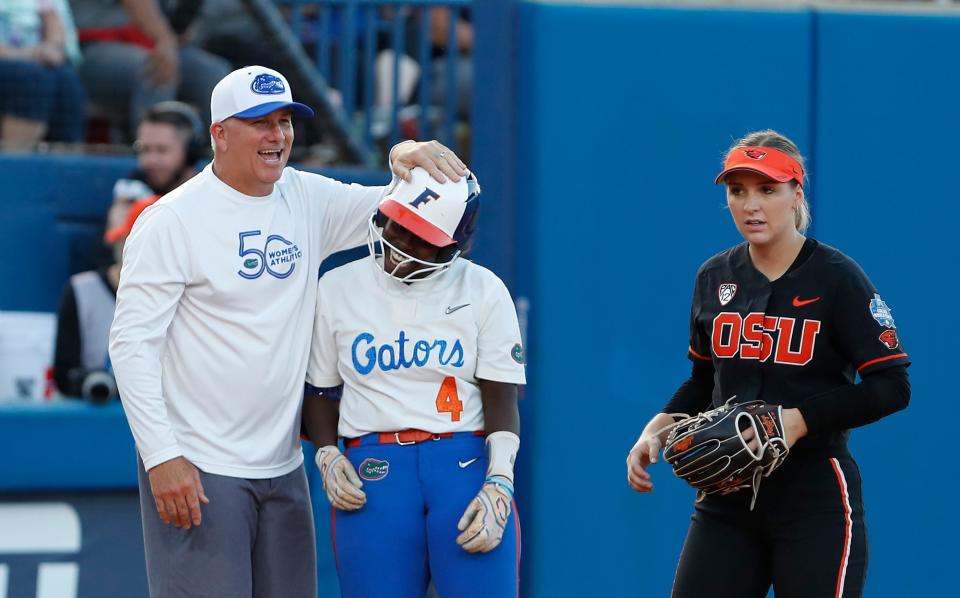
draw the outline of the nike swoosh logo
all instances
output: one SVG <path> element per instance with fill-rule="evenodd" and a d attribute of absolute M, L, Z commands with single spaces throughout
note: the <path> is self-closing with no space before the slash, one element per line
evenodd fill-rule
<path fill-rule="evenodd" d="M 458 461 L 459 466 L 462 470 L 463 469 L 474 463 L 474 462 L 478 460 L 478 458 L 474 458 L 467 461 Z"/>
<path fill-rule="evenodd" d="M 813 303 L 820 300 L 820 297 L 815 297 L 811 299 L 804 300 L 800 300 L 799 296 L 794 296 L 792 303 L 794 307 L 802 307 Z"/>
<path fill-rule="evenodd" d="M 445 314 L 449 315 L 460 309 L 461 309 L 470 305 L 469 303 L 465 304 L 464 304 L 456 306 L 448 306 L 445 311 Z"/>

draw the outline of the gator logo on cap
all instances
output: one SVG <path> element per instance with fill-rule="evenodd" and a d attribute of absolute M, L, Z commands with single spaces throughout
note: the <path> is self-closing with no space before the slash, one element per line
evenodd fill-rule
<path fill-rule="evenodd" d="M 358 471 L 361 478 L 372 481 L 379 480 L 387 476 L 389 472 L 389 462 L 384 460 L 380 460 L 372 458 L 367 458 L 358 466 Z"/>
<path fill-rule="evenodd" d="M 756 160 L 761 160 L 766 156 L 766 152 L 761 150 L 753 149 L 744 150 L 744 154 L 749 158 Z"/>
<path fill-rule="evenodd" d="M 251 88 L 254 93 L 265 95 L 272 95 L 283 94 L 286 90 L 283 81 L 277 76 L 268 73 L 264 73 L 255 77 L 251 84 Z"/>

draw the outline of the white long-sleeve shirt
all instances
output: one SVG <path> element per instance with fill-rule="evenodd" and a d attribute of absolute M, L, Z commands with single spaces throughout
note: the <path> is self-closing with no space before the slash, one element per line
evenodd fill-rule
<path fill-rule="evenodd" d="M 142 459 L 147 469 L 181 455 L 205 472 L 242 478 L 266 478 L 284 475 L 299 466 L 303 458 L 299 442 L 300 412 L 316 302 L 318 269 L 322 260 L 333 252 L 364 243 L 367 221 L 388 188 L 347 185 L 331 179 L 287 168 L 269 197 L 247 197 L 220 181 L 209 167 L 142 213 L 126 243 L 115 316 L 110 337 L 110 354 L 122 401 Z"/>

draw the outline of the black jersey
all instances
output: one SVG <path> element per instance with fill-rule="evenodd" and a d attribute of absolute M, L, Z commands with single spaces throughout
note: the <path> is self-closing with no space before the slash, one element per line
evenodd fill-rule
<path fill-rule="evenodd" d="M 800 407 L 806 399 L 855 382 L 856 373 L 867 374 L 885 368 L 910 365 L 900 341 L 891 311 L 858 264 L 838 250 L 808 238 L 789 271 L 772 282 L 754 267 L 745 242 L 710 258 L 698 271 L 691 313 L 690 359 L 712 361 L 714 369 L 712 404 L 717 407 L 735 395 L 737 402 L 758 399 L 788 407 Z M 845 445 L 846 433 L 842 431 L 806 439 L 805 445 Z"/>

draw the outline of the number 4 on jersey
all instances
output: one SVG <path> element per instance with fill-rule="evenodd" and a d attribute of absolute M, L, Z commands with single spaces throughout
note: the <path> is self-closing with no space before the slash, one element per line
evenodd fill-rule
<path fill-rule="evenodd" d="M 438 413 L 451 413 L 451 421 L 456 422 L 460 421 L 460 415 L 463 410 L 463 404 L 458 395 L 456 383 L 456 379 L 450 375 L 444 378 L 440 387 L 435 404 Z"/>

